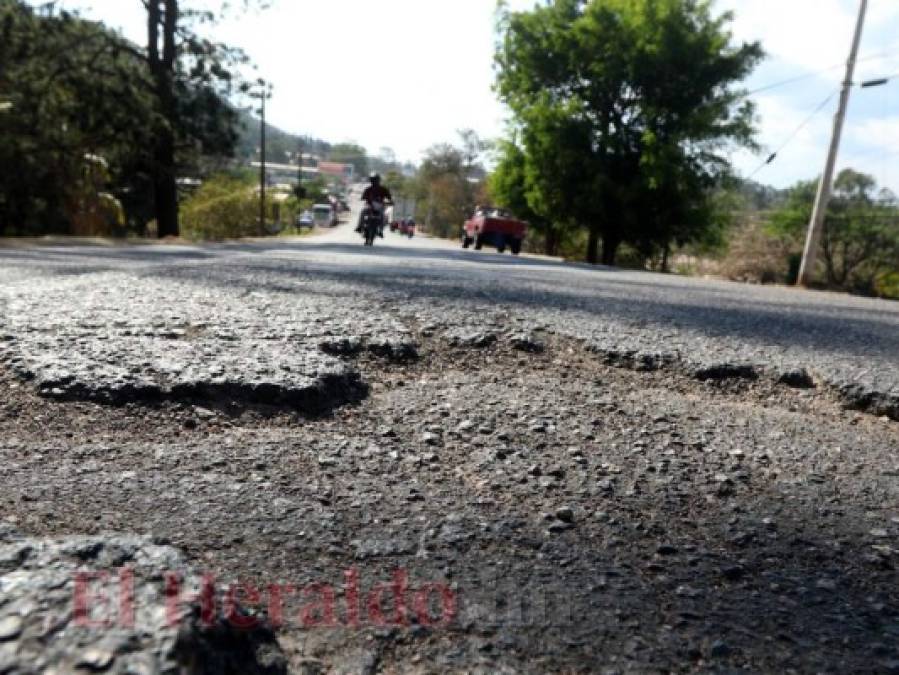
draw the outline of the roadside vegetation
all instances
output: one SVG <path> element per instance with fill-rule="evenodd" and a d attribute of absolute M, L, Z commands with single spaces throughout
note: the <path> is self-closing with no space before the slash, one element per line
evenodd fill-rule
<path fill-rule="evenodd" d="M 826 217 L 819 267 L 819 279 L 822 287 L 866 295 L 899 299 L 899 201 L 893 193 L 878 186 L 874 177 L 846 168 L 835 180 L 833 197 Z M 761 283 L 795 283 L 819 180 L 801 182 L 776 196 L 775 201 L 763 209 L 753 209 L 751 203 L 742 195 L 744 208 L 736 222 L 728 231 L 727 243 L 717 256 L 706 256 L 712 271 L 717 265 L 721 274 L 731 279 Z"/>
<path fill-rule="evenodd" d="M 486 183 L 490 197 L 530 222 L 529 247 L 551 255 L 660 271 L 715 274 L 746 282 L 795 283 L 818 180 L 812 179 L 782 193 L 737 179 L 728 160 L 730 150 L 741 147 L 757 150 L 754 105 L 741 84 L 764 56 L 760 44 L 732 42 L 730 13 L 715 13 L 712 3 L 689 0 L 594 0 L 590 1 L 561 0 L 514 13 L 499 3 L 496 91 L 512 112 L 508 136 L 493 144 L 494 168 Z M 873 178 L 849 169 L 838 177 L 822 243 L 818 279 L 822 287 L 895 298 L 899 276 L 899 212 L 895 196 L 878 188 Z"/>
<path fill-rule="evenodd" d="M 0 174 L 0 235 L 70 233 L 77 214 L 67 189 L 84 174 L 86 157 L 102 157 L 108 171 L 108 192 L 118 199 L 127 217 L 127 230 L 142 234 L 152 220 L 160 237 L 179 235 L 179 177 L 208 175 L 228 165 L 238 142 L 239 113 L 233 105 L 249 92 L 252 84 L 239 75 L 247 58 L 237 50 L 206 38 L 200 29 L 215 22 L 219 15 L 173 0 L 144 2 L 148 25 L 146 45 L 135 45 L 99 22 L 86 21 L 50 2 L 35 7 L 19 0 L 0 0 L 0 164 L 14 169 Z M 114 223 L 97 222 L 90 234 L 116 234 Z"/>
<path fill-rule="evenodd" d="M 414 204 L 417 223 L 434 235 L 455 239 L 478 203 L 503 206 L 531 224 L 525 250 L 584 261 L 687 274 L 707 274 L 756 283 L 791 283 L 795 278 L 817 182 L 814 177 L 782 192 L 736 178 L 728 158 L 736 148 L 757 149 L 754 105 L 742 83 L 764 56 L 760 44 L 733 42 L 730 13 L 717 13 L 711 3 L 695 0 L 558 0 L 515 13 L 500 3 L 497 14 L 496 92 L 512 113 L 505 137 L 487 140 L 464 128 L 456 139 L 429 147 L 418 166 L 400 161 L 388 146 L 372 154 L 354 141 L 336 144 L 266 126 L 266 154 L 270 162 L 295 165 L 311 153 L 324 160 L 352 164 L 358 177 L 378 170 L 395 194 Z M 243 78 L 245 55 L 203 36 L 220 16 L 171 0 L 144 3 L 148 27 L 146 44 L 133 44 L 99 22 L 85 20 L 53 3 L 32 5 L 19 0 L 0 0 L 0 165 L 14 169 L 0 173 L 0 236 L 63 234 L 89 236 L 184 236 L 198 241 L 289 232 L 296 214 L 309 207 L 327 186 L 307 181 L 292 194 L 273 195 L 260 224 L 256 175 L 242 173 L 259 155 L 260 121 L 249 112 L 258 83 Z M 847 170 L 838 179 L 822 243 L 818 279 L 822 287 L 886 297 L 899 296 L 899 202 L 863 173 Z M 266 2 L 247 0 L 238 7 L 264 7 Z"/>

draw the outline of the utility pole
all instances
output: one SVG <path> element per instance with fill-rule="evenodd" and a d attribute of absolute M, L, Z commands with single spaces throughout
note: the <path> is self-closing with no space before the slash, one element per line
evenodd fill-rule
<path fill-rule="evenodd" d="M 298 141 L 298 175 L 297 190 L 296 192 L 298 199 L 305 198 L 303 184 L 304 178 L 303 174 L 304 160 L 303 156 L 304 154 L 304 144 L 302 138 Z"/>
<path fill-rule="evenodd" d="M 839 107 L 834 120 L 833 132 L 824 172 L 820 182 L 814 207 L 810 222 L 803 256 L 798 278 L 798 286 L 809 286 L 812 280 L 826 214 L 830 200 L 836 162 L 844 123 L 852 86 L 857 57 L 863 31 L 867 7 L 867 0 L 860 0 L 860 9 L 840 98 Z"/>
<path fill-rule="evenodd" d="M 260 164 L 259 189 L 260 193 L 259 206 L 259 229 L 258 234 L 261 236 L 265 234 L 266 173 L 266 124 L 265 120 L 266 106 L 266 99 L 271 96 L 271 86 L 264 79 L 259 79 L 255 82 L 260 89 L 258 94 L 251 94 L 251 97 L 260 99 L 261 103 L 259 111 L 260 117 Z"/>
<path fill-rule="evenodd" d="M 261 94 L 261 114 L 260 137 L 260 228 L 259 235 L 265 235 L 265 201 L 266 197 L 265 193 L 266 183 L 266 140 L 265 117 L 265 108 L 266 92 L 264 88 Z"/>

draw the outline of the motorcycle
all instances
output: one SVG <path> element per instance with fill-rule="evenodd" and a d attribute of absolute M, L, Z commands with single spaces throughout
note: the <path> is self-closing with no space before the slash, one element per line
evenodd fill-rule
<path fill-rule="evenodd" d="M 365 246 L 373 246 L 375 238 L 380 235 L 383 227 L 384 219 L 384 203 L 375 202 L 365 208 L 363 212 L 363 224 L 362 231 Z"/>
<path fill-rule="evenodd" d="M 399 226 L 399 230 L 400 234 L 406 236 L 411 239 L 414 235 L 415 229 L 415 224 L 409 220 L 403 220 Z"/>

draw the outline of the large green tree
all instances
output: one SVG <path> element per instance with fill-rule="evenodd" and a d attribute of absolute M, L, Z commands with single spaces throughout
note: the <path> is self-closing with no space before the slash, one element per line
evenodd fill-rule
<path fill-rule="evenodd" d="M 464 222 L 471 214 L 478 202 L 485 199 L 485 187 L 482 177 L 486 174 L 479 158 L 484 146 L 473 132 L 464 130 L 459 132 L 460 144 L 444 143 L 436 144 L 427 149 L 415 180 L 410 182 L 411 194 L 418 199 L 420 211 L 429 230 L 439 236 L 454 238 L 459 235 Z"/>
<path fill-rule="evenodd" d="M 86 21 L 50 2 L 37 8 L 19 0 L 0 0 L 0 139 L 0 161 L 16 170 L 0 175 L 0 228 L 8 232 L 70 231 L 73 185 L 82 203 L 84 195 L 79 183 L 96 183 L 96 157 L 103 159 L 104 171 L 129 215 L 144 223 L 155 216 L 161 236 L 178 234 L 178 176 L 200 173 L 217 165 L 206 158 L 232 155 L 236 139 L 236 114 L 228 99 L 246 86 L 235 74 L 244 57 L 239 52 L 199 36 L 199 26 L 217 17 L 182 7 L 177 0 L 142 1 L 148 17 L 149 48 L 143 50 L 97 22 Z"/>
<path fill-rule="evenodd" d="M 732 145 L 753 146 L 753 106 L 737 87 L 763 55 L 758 44 L 733 44 L 728 28 L 732 15 L 713 13 L 711 0 L 555 0 L 525 12 L 501 12 L 501 41 L 497 50 L 497 92 L 513 113 L 513 127 L 519 135 L 525 158 L 526 195 L 531 209 L 557 223 L 575 223 L 588 229 L 587 260 L 596 263 L 601 239 L 603 263 L 613 264 L 620 245 L 626 241 L 645 253 L 692 240 L 708 227 L 712 216 L 708 195 L 729 169 L 725 151 Z"/>
<path fill-rule="evenodd" d="M 0 234 L 33 234 L 70 231 L 75 195 L 85 187 L 85 173 L 98 165 L 94 158 L 102 157 L 110 179 L 117 183 L 119 196 L 140 194 L 141 181 L 136 167 L 145 164 L 145 148 L 152 144 L 152 129 L 155 119 L 154 98 L 148 91 L 149 79 L 141 58 L 134 55 L 130 44 L 98 23 L 85 21 L 67 12 L 57 12 L 51 5 L 37 10 L 17 0 L 0 0 L 0 122 Z"/>

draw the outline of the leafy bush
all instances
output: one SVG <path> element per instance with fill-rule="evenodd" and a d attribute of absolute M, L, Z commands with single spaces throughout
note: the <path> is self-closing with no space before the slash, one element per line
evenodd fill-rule
<path fill-rule="evenodd" d="M 895 272 L 889 272 L 881 274 L 875 281 L 874 288 L 875 293 L 880 297 L 890 299 L 899 300 L 899 271 Z"/>
<path fill-rule="evenodd" d="M 260 235 L 259 202 L 254 183 L 246 179 L 223 176 L 216 176 L 204 183 L 202 187 L 184 202 L 181 209 L 183 236 L 193 240 L 218 240 Z M 274 204 L 268 199 L 266 218 L 274 218 Z"/>

